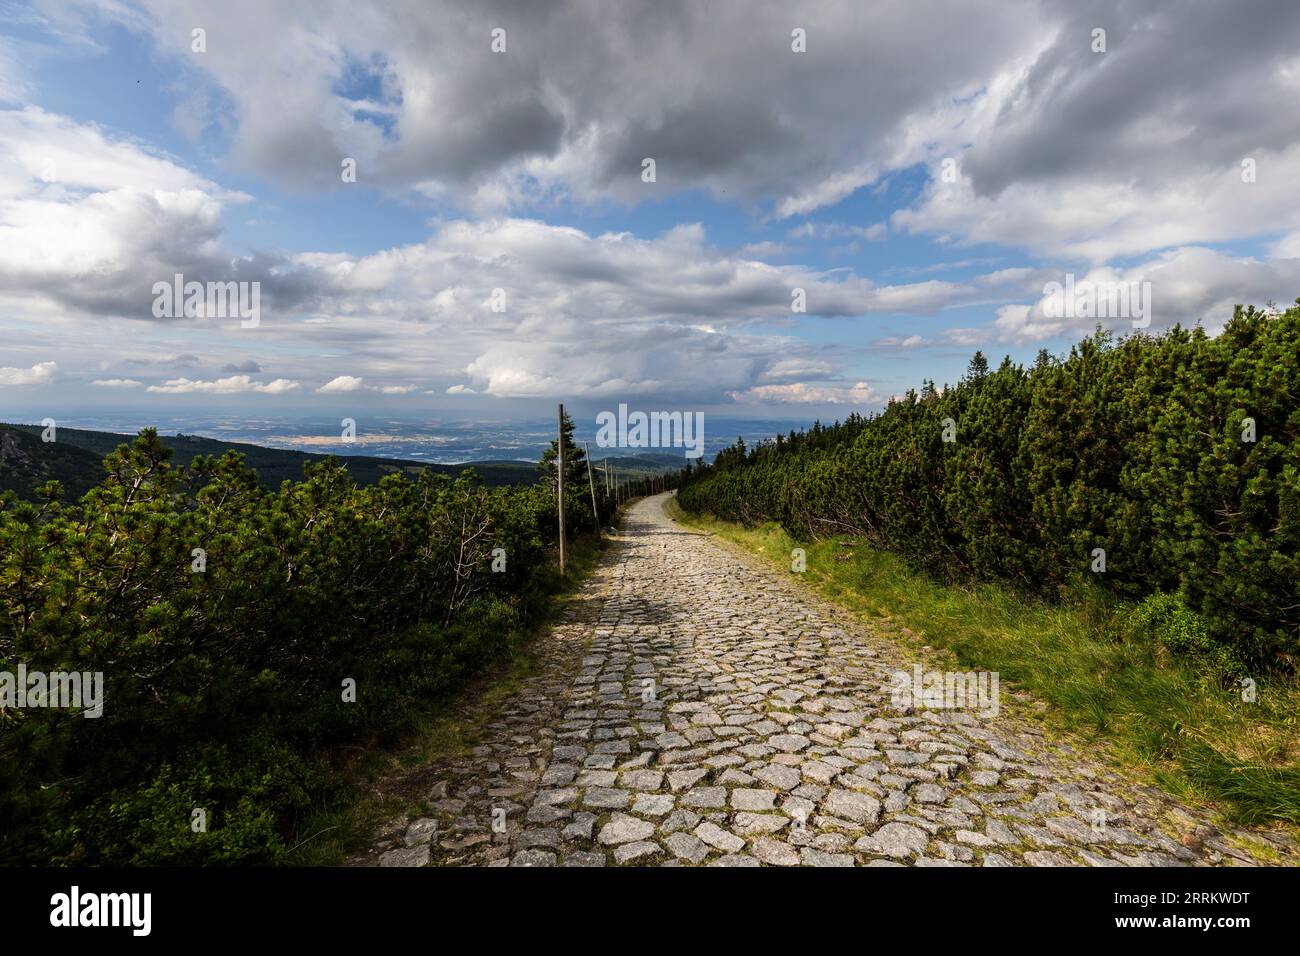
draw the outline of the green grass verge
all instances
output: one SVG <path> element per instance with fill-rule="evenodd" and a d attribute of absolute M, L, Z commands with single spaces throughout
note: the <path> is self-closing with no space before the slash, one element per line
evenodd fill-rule
<path fill-rule="evenodd" d="M 898 557 L 848 537 L 797 543 L 775 524 L 750 528 L 685 513 L 671 500 L 668 513 L 684 524 L 716 534 L 789 570 L 793 547 L 806 549 L 807 570 L 798 577 L 829 599 L 867 619 L 890 618 L 918 634 L 927 645 L 948 650 L 969 668 L 994 671 L 1048 704 L 1042 715 L 1052 724 L 1101 743 L 1125 765 L 1190 804 L 1204 806 L 1241 825 L 1300 825 L 1300 683 L 1293 679 L 1257 675 L 1256 701 L 1244 702 L 1240 688 L 1225 687 L 1212 668 L 1175 659 L 1150 643 L 1126 639 L 1120 624 L 1128 608 L 1097 589 L 1079 589 L 1050 604 L 994 583 L 957 587 L 939 584 L 908 568 Z"/>
<path fill-rule="evenodd" d="M 318 810 L 300 823 L 297 842 L 284 863 L 291 866 L 336 866 L 369 845 L 376 831 L 387 822 L 421 810 L 436 779 L 423 772 L 434 762 L 450 756 L 469 754 L 502 702 L 517 693 L 524 681 L 538 672 L 540 662 L 534 643 L 555 621 L 566 604 L 597 565 L 609 542 L 588 534 L 570 543 L 566 556 L 566 572 L 554 576 L 545 615 L 530 628 L 510 635 L 510 654 L 499 666 L 475 679 L 451 701 L 414 716 L 414 728 L 399 744 L 372 748 L 358 747 L 336 756 L 336 764 L 345 781 Z"/>

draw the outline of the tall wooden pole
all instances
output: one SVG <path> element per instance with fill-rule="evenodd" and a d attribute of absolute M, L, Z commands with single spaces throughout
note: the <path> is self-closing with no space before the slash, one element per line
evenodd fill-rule
<path fill-rule="evenodd" d="M 593 509 L 593 519 L 595 523 L 598 539 L 600 536 L 600 530 L 601 528 L 594 484 L 593 466 L 590 456 L 589 443 L 584 442 L 584 447 L 586 451 L 587 466 Z"/>
<path fill-rule="evenodd" d="M 559 524 L 559 561 L 561 573 L 565 570 L 566 546 L 564 503 L 564 474 L 565 470 L 564 455 L 564 433 L 563 429 L 564 413 L 563 403 L 558 405 L 558 439 L 557 446 L 558 450 L 557 459 L 558 464 L 557 485 L 558 518 Z"/>

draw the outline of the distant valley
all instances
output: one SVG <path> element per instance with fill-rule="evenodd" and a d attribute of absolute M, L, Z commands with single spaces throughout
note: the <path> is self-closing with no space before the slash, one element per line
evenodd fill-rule
<path fill-rule="evenodd" d="M 79 498 L 104 478 L 103 458 L 124 443 L 130 443 L 135 436 L 121 433 L 58 427 L 53 443 L 41 440 L 42 426 L 0 423 L 0 492 L 11 489 L 24 499 L 35 499 L 37 490 L 46 482 L 55 479 L 63 485 L 66 500 Z M 324 460 L 330 455 L 274 448 L 193 435 L 162 435 L 163 442 L 175 452 L 174 464 L 189 464 L 196 456 L 240 452 L 263 483 L 273 488 L 286 480 L 301 480 L 305 464 Z M 402 472 L 413 475 L 426 468 L 435 474 L 456 475 L 470 467 L 490 486 L 525 484 L 538 479 L 536 463 L 516 460 L 489 460 L 450 464 L 427 463 L 395 458 L 358 455 L 336 455 L 359 485 L 374 484 L 387 475 Z M 650 453 L 596 459 L 598 477 L 604 463 L 624 479 L 676 471 L 683 459 L 674 454 Z"/>

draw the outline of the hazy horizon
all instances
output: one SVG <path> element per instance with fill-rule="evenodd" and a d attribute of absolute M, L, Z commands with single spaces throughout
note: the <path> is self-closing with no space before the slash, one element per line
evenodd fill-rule
<path fill-rule="evenodd" d="M 146 427 L 156 427 L 162 436 L 182 434 L 305 452 L 397 458 L 439 464 L 493 460 L 536 461 L 556 434 L 555 417 L 484 420 L 398 418 L 387 414 L 357 415 L 355 440 L 343 442 L 338 420 L 327 416 L 246 418 L 228 415 L 196 416 L 140 412 L 42 416 L 33 420 L 5 419 L 8 424 L 39 426 L 45 417 L 53 418 L 57 428 L 79 429 L 131 435 Z M 756 419 L 705 415 L 704 459 L 710 462 L 717 452 L 742 436 L 748 446 L 813 424 L 789 419 Z M 593 460 L 657 452 L 684 458 L 682 448 L 601 448 L 597 441 L 597 426 L 591 416 L 569 413 L 575 424 L 575 442 L 589 444 Z"/>

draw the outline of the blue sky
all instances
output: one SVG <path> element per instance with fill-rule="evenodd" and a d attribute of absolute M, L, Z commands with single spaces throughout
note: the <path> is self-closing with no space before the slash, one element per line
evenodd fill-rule
<path fill-rule="evenodd" d="M 0 382 L 0 418 L 120 409 L 309 416 L 365 407 L 404 416 L 526 417 L 560 399 L 580 408 L 691 408 L 740 417 L 808 419 L 871 411 L 926 379 L 955 382 L 975 349 L 1029 363 L 1042 347 L 1059 354 L 1098 323 L 1130 333 L 1134 316 L 1053 314 L 1046 286 L 1069 275 L 1098 287 L 1149 285 L 1151 333 L 1178 322 L 1220 328 L 1236 302 L 1290 302 L 1300 291 L 1300 210 L 1297 13 L 1286 3 L 1240 3 L 1232 16 L 1209 5 L 1099 3 L 1085 12 L 1066 2 L 882 4 L 850 11 L 831 4 L 622 5 L 615 11 L 562 2 L 547 17 L 505 4 L 212 4 L 177 2 L 0 4 Z M 256 281 L 262 298 L 255 328 L 227 315 L 155 316 L 155 284 L 180 272 L 194 282 Z M 338 175 L 344 157 L 357 160 L 356 183 Z M 490 50 L 493 28 L 507 29 L 507 50 Z M 655 158 L 656 182 L 642 181 L 641 158 Z M 1189 64 L 1198 51 L 1215 57 L 1213 71 Z M 808 310 L 791 311 L 792 290 L 803 289 Z"/>

